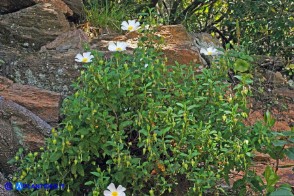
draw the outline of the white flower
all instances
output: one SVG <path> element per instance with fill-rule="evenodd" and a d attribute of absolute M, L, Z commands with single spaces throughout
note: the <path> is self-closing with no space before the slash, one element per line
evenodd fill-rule
<path fill-rule="evenodd" d="M 218 50 L 212 47 L 210 47 L 206 49 L 202 48 L 200 49 L 200 53 L 202 53 L 206 55 L 213 56 L 211 55 L 216 55 L 220 54 Z"/>
<path fill-rule="evenodd" d="M 113 51 L 122 51 L 126 50 L 127 44 L 126 42 L 119 42 L 113 43 L 115 42 L 110 42 L 108 48 L 108 50 Z"/>
<path fill-rule="evenodd" d="M 123 192 L 127 189 L 125 188 L 120 185 L 116 188 L 115 189 L 115 185 L 112 183 L 106 188 L 109 189 L 104 191 L 104 196 L 124 196 L 127 195 Z"/>
<path fill-rule="evenodd" d="M 83 55 L 79 54 L 78 53 L 75 57 L 75 61 L 77 62 L 81 62 L 85 63 L 92 62 L 92 61 L 91 59 L 95 57 L 92 55 L 91 56 L 91 52 L 87 52 L 83 53 Z"/>
<path fill-rule="evenodd" d="M 147 68 L 148 66 L 148 64 L 145 64 L 144 67 Z"/>
<path fill-rule="evenodd" d="M 143 29 L 148 30 L 151 28 L 150 25 L 145 25 L 145 28 Z"/>
<path fill-rule="evenodd" d="M 138 22 L 135 21 L 137 20 L 128 20 L 128 22 L 124 21 L 121 23 L 121 29 L 123 30 L 127 30 L 131 32 L 131 31 L 135 31 L 136 30 L 140 27 L 140 23 Z"/>

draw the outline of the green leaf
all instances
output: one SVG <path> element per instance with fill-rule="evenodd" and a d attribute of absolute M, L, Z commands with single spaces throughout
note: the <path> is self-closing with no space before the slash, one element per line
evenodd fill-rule
<path fill-rule="evenodd" d="M 282 140 L 276 140 L 272 142 L 274 146 L 283 146 L 289 142 Z"/>
<path fill-rule="evenodd" d="M 184 105 L 181 103 L 177 103 L 175 104 L 182 108 L 184 108 Z"/>
<path fill-rule="evenodd" d="M 146 88 L 152 85 L 153 82 L 149 82 L 145 87 Z"/>
<path fill-rule="evenodd" d="M 294 137 L 294 131 L 281 131 L 283 132 L 278 132 L 280 135 L 285 136 L 290 136 Z M 293 137 L 293 139 L 294 139 L 294 138 Z"/>
<path fill-rule="evenodd" d="M 74 163 L 71 167 L 71 172 L 72 174 L 76 174 L 77 169 L 77 165 L 75 164 Z"/>
<path fill-rule="evenodd" d="M 166 134 L 171 128 L 172 127 L 167 127 L 165 128 L 160 131 L 158 131 L 158 136 L 161 136 Z"/>
<path fill-rule="evenodd" d="M 68 160 L 67 156 L 63 156 L 62 159 L 61 164 L 63 167 L 67 166 L 68 162 Z"/>
<path fill-rule="evenodd" d="M 246 61 L 241 59 L 237 59 L 235 63 L 234 64 L 234 69 L 235 71 L 244 72 L 248 71 L 250 67 L 250 64 Z"/>
<path fill-rule="evenodd" d="M 125 121 L 121 123 L 119 127 L 121 131 L 122 130 L 124 129 L 124 128 L 129 126 L 133 124 L 133 121 Z"/>
<path fill-rule="evenodd" d="M 79 175 L 84 176 L 84 169 L 82 165 L 81 164 L 77 164 L 77 170 L 78 174 L 81 174 Z"/>
<path fill-rule="evenodd" d="M 51 154 L 50 159 L 51 162 L 54 162 L 58 160 L 62 155 L 61 151 L 56 151 L 58 152 L 53 152 L 55 153 Z"/>
<path fill-rule="evenodd" d="M 283 187 L 281 188 L 280 188 L 275 191 L 269 194 L 271 195 L 268 196 L 293 196 L 293 192 L 292 194 L 291 189 L 289 190 L 290 189 L 286 189 Z"/>
<path fill-rule="evenodd" d="M 273 170 L 270 166 L 267 166 L 264 173 L 264 176 L 266 180 L 267 184 L 267 189 L 273 186 L 278 182 L 279 178 L 279 177 Z"/>
<path fill-rule="evenodd" d="M 89 181 L 84 184 L 86 185 L 91 185 L 95 183 L 93 181 Z"/>
<path fill-rule="evenodd" d="M 92 174 L 96 176 L 96 177 L 100 177 L 100 174 L 97 172 L 89 172 Z"/>
<path fill-rule="evenodd" d="M 85 128 L 81 128 L 77 133 L 79 133 L 81 135 L 87 135 L 89 133 L 89 129 Z"/>
<path fill-rule="evenodd" d="M 288 157 L 289 158 L 293 160 L 294 160 L 294 147 L 286 149 L 285 148 L 285 153 Z"/>
<path fill-rule="evenodd" d="M 187 108 L 188 111 L 193 109 L 194 108 L 199 106 L 197 105 L 192 105 Z"/>

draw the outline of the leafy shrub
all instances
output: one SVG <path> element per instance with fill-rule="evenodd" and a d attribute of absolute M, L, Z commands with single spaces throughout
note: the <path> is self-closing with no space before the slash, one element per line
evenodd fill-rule
<path fill-rule="evenodd" d="M 222 40 L 224 47 L 226 43 L 240 44 L 246 46 L 251 54 L 266 55 L 280 55 L 291 58 L 293 51 L 293 18 L 294 2 L 291 0 L 279 0 L 265 1 L 245 0 L 241 1 L 237 0 L 204 0 L 198 1 L 176 0 L 163 1 L 153 0 L 146 1 L 132 0 L 128 0 L 129 8 L 136 7 L 133 11 L 133 15 L 146 11 L 147 6 L 154 8 L 164 20 L 164 24 L 184 24 L 190 32 L 207 32 L 218 36 Z M 118 0 L 113 0 L 113 2 L 121 2 Z M 136 3 L 143 6 L 135 6 Z"/>
<path fill-rule="evenodd" d="M 247 116 L 246 99 L 250 78 L 239 76 L 240 80 L 234 87 L 229 83 L 227 73 L 228 69 L 233 67 L 238 59 L 248 60 L 245 54 L 230 56 L 225 54 L 222 61 L 216 61 L 210 69 L 203 69 L 201 73 L 195 73 L 195 65 L 166 65 L 165 60 L 160 50 L 154 46 L 154 34 L 141 37 L 138 46 L 131 55 L 125 53 L 115 52 L 110 59 L 105 60 L 102 54 L 94 52 L 95 59 L 92 64 L 86 65 L 75 85 L 76 92 L 64 101 L 63 112 L 66 117 L 59 130 L 52 129 L 52 136 L 48 138 L 43 152 L 39 155 L 30 153 L 20 159 L 19 171 L 13 179 L 29 183 L 62 183 L 66 184 L 66 190 L 55 190 L 51 191 L 35 190 L 30 194 L 71 195 L 78 195 L 82 193 L 93 195 L 101 194 L 110 182 L 122 185 L 127 188 L 127 194 L 142 195 L 159 195 L 173 192 L 200 194 L 210 191 L 222 190 L 220 184 L 225 179 L 228 183 L 229 175 L 233 170 L 248 172 L 251 160 L 251 152 L 254 148 L 255 135 L 241 121 Z"/>

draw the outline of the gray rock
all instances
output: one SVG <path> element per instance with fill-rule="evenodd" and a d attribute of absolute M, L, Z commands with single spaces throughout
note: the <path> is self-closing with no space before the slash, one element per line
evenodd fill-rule
<path fill-rule="evenodd" d="M 0 75 L 1 75 L 10 79 L 17 83 L 25 84 L 60 93 L 63 95 L 68 95 L 72 90 L 72 84 L 80 74 L 80 70 L 82 69 L 82 64 L 75 62 L 75 55 L 83 51 L 76 49 L 71 49 L 61 52 L 54 50 L 46 50 L 46 48 L 44 52 L 33 52 L 29 53 L 25 50 L 17 49 L 1 45 L 0 46 L 0 59 L 2 59 L 4 63 L 0 64 Z"/>
<path fill-rule="evenodd" d="M 81 18 L 85 16 L 85 14 L 83 2 L 82 0 L 63 0 L 73 12 L 74 16 L 74 17 L 79 18 Z"/>
<path fill-rule="evenodd" d="M 67 32 L 66 32 L 60 35 L 53 41 L 47 44 L 41 48 L 41 52 L 43 52 L 46 50 L 57 50 L 58 52 L 62 52 L 66 51 L 70 49 L 77 49 L 82 50 L 85 43 L 86 44 L 87 43 L 88 44 L 90 40 L 86 33 L 81 30 L 82 29 L 79 29 Z"/>
<path fill-rule="evenodd" d="M 31 6 L 35 4 L 35 1 L 33 0 L 2 0 L 0 2 L 0 14 L 4 14 L 14 12 L 27 7 Z"/>
<path fill-rule="evenodd" d="M 0 17 L 0 43 L 7 45 L 14 46 L 22 46 L 25 44 L 27 48 L 38 50 L 44 45 L 53 40 L 59 35 L 70 30 L 70 26 L 64 14 L 60 9 L 56 9 L 56 7 L 51 4 L 47 3 L 41 3 L 36 5 L 29 7 L 13 13 L 2 15 Z"/>
<path fill-rule="evenodd" d="M 195 49 L 200 51 L 201 47 L 202 48 L 206 49 L 210 47 L 217 48 L 222 48 L 221 43 L 217 39 L 212 37 L 210 34 L 206 33 L 190 33 L 191 36 L 193 41 L 193 45 Z M 203 54 L 201 54 L 201 60 L 203 65 L 210 65 L 212 61 L 212 57 L 206 56 Z"/>

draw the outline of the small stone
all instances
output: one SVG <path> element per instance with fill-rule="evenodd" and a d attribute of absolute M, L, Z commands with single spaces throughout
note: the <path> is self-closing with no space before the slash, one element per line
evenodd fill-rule
<path fill-rule="evenodd" d="M 293 91 L 294 87 L 294 81 L 293 80 L 289 80 L 288 83 L 288 84 L 291 90 L 292 89 Z"/>

